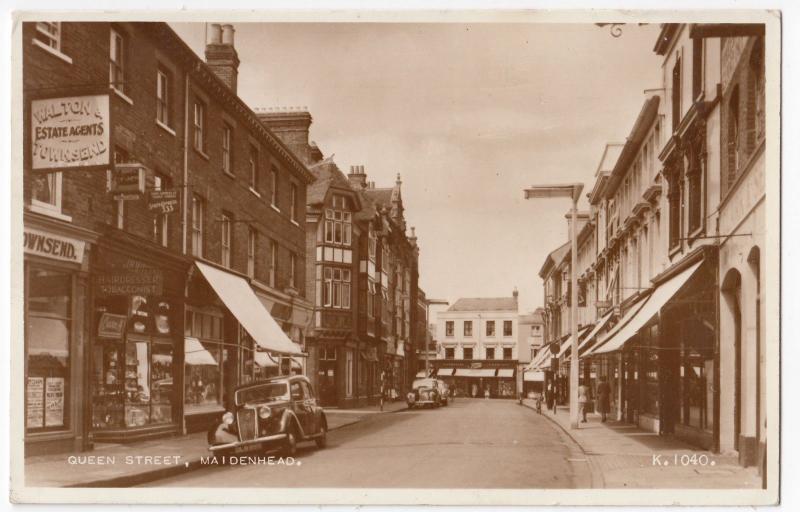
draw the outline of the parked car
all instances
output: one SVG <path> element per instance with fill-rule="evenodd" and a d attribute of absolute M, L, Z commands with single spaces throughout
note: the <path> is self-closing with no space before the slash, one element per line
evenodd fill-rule
<path fill-rule="evenodd" d="M 232 409 L 224 413 L 219 422 L 212 425 L 208 433 L 209 450 L 216 454 L 233 454 L 258 450 L 269 451 L 280 448 L 286 456 L 293 456 L 296 452 L 298 442 L 313 440 L 319 448 L 325 447 L 328 425 L 323 409 L 317 403 L 311 384 L 304 375 L 274 377 L 267 380 L 238 387 L 234 392 L 234 404 Z"/>
<path fill-rule="evenodd" d="M 421 378 L 415 380 L 412 384 L 412 390 L 407 395 L 406 400 L 409 408 L 430 406 L 439 407 L 442 403 L 443 398 L 441 392 L 440 381 L 433 378 Z"/>

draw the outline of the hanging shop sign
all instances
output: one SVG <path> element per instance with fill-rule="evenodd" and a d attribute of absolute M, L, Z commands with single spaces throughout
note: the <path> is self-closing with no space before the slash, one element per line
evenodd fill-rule
<path fill-rule="evenodd" d="M 176 211 L 178 207 L 178 189 L 169 189 L 167 190 L 150 191 L 148 201 L 148 211 L 155 212 L 161 214 L 167 214 Z"/>
<path fill-rule="evenodd" d="M 133 194 L 138 200 L 138 195 L 143 194 L 146 186 L 146 167 L 138 163 L 126 163 L 124 164 L 116 164 L 111 175 L 110 193 L 117 195 L 129 195 Z"/>
<path fill-rule="evenodd" d="M 31 166 L 33 170 L 45 170 L 86 169 L 100 166 L 106 168 L 110 165 L 110 137 L 109 96 L 103 95 L 78 96 L 31 100 Z"/>
<path fill-rule="evenodd" d="M 54 234 L 28 227 L 25 227 L 23 234 L 23 244 L 25 253 L 57 260 L 81 264 L 83 260 L 85 247 L 85 242 L 80 240 L 70 238 Z"/>
<path fill-rule="evenodd" d="M 119 338 L 124 332 L 127 319 L 126 315 L 122 315 L 107 313 L 103 313 L 98 324 L 98 336 L 102 337 Z"/>

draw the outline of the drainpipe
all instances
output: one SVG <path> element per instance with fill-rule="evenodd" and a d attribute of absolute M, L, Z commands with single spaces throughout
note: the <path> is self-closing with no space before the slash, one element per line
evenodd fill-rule
<path fill-rule="evenodd" d="M 184 139 L 183 158 L 182 181 L 182 213 L 181 225 L 182 233 L 182 254 L 187 255 L 187 233 L 188 211 L 188 156 L 189 144 L 188 140 L 189 132 L 189 72 L 187 71 L 185 75 L 184 100 L 185 100 L 184 111 Z"/>

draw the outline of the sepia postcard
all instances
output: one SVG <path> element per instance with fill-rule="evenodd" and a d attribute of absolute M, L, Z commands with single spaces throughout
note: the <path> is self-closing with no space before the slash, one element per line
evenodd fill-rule
<path fill-rule="evenodd" d="M 449 11 L 264 11 L 15 12 L 12 37 L 11 374 L 11 499 L 12 503 L 458 505 L 769 505 L 780 501 L 780 191 L 781 12 L 760 10 L 666 11 L 453 10 Z"/>

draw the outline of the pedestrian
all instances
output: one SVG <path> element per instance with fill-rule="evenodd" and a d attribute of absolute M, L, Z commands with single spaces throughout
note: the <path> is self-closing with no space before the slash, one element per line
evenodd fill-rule
<path fill-rule="evenodd" d="M 490 392 L 488 386 L 484 391 L 484 396 L 487 401 L 490 397 Z"/>
<path fill-rule="evenodd" d="M 473 383 L 471 389 L 471 394 L 473 398 L 476 398 L 478 393 L 478 385 Z"/>
<path fill-rule="evenodd" d="M 553 385 L 551 381 L 545 389 L 545 397 L 546 401 L 547 409 L 555 414 L 555 401 Z"/>
<path fill-rule="evenodd" d="M 587 423 L 587 418 L 586 418 L 589 399 L 589 389 L 585 384 L 583 380 L 581 380 L 578 389 L 578 398 L 579 412 L 581 416 L 581 423 Z"/>
<path fill-rule="evenodd" d="M 607 422 L 607 415 L 610 411 L 610 395 L 611 391 L 610 386 L 607 381 L 607 376 L 600 376 L 600 382 L 597 387 L 597 403 L 598 409 L 601 414 L 601 422 Z"/>

